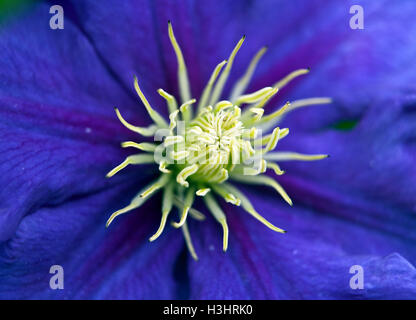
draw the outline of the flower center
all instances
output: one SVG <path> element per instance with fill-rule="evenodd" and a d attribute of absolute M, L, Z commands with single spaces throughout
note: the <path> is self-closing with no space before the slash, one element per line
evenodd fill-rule
<path fill-rule="evenodd" d="M 157 164 L 161 174 L 159 178 L 139 192 L 129 205 L 113 213 L 107 221 L 107 228 L 117 216 L 137 208 L 159 190 L 163 190 L 162 203 L 162 216 L 159 228 L 149 240 L 154 241 L 163 233 L 169 214 L 173 207 L 179 208 L 179 222 L 172 222 L 173 226 L 182 230 L 186 244 L 193 258 L 197 259 L 188 228 L 188 215 L 197 220 L 202 220 L 206 217 L 200 212 L 192 207 L 196 196 L 202 197 L 209 211 L 223 228 L 223 251 L 228 249 L 228 228 L 226 215 L 216 199 L 222 199 L 226 202 L 241 207 L 253 217 L 274 231 L 284 233 L 285 231 L 273 225 L 259 214 L 249 200 L 232 182 L 271 186 L 292 206 L 292 201 L 280 184 L 264 173 L 270 168 L 277 176 L 284 174 L 277 162 L 291 160 L 303 160 L 308 161 L 326 158 L 327 154 L 307 155 L 291 152 L 273 152 L 279 140 L 288 135 L 289 129 L 276 126 L 287 112 L 304 106 L 331 103 L 330 98 L 314 98 L 299 100 L 285 104 L 274 112 L 264 115 L 264 107 L 286 84 L 296 77 L 308 73 L 310 69 L 302 69 L 294 71 L 273 85 L 248 94 L 244 93 L 260 59 L 267 50 L 263 47 L 253 58 L 246 71 L 232 89 L 229 99 L 220 100 L 224 86 L 229 75 L 236 55 L 246 37 L 241 38 L 227 59 L 218 64 L 214 70 L 199 100 L 192 99 L 185 61 L 169 22 L 169 36 L 177 58 L 179 91 L 182 103 L 179 107 L 175 97 L 162 89 L 157 91 L 166 101 L 169 112 L 169 122 L 164 119 L 149 103 L 140 88 L 136 76 L 134 80 L 134 87 L 154 124 L 145 128 L 132 125 L 123 118 L 118 109 L 115 109 L 117 116 L 124 126 L 140 135 L 149 137 L 153 136 L 156 143 L 139 143 L 128 141 L 122 143 L 121 147 L 133 147 L 144 152 L 127 157 L 123 162 L 108 173 L 107 178 L 112 176 L 130 164 Z M 270 134 L 263 136 L 261 132 L 271 130 Z"/>
<path fill-rule="evenodd" d="M 216 105 L 222 107 L 215 110 L 211 107 L 206 107 L 202 111 L 190 124 L 185 131 L 184 139 L 177 140 L 184 142 L 177 147 L 182 150 L 186 160 L 185 166 L 192 166 L 194 172 L 192 175 L 192 180 L 206 183 L 221 183 L 228 179 L 229 175 L 229 171 L 233 169 L 235 164 L 240 162 L 240 157 L 239 150 L 245 148 L 245 144 L 243 138 L 243 124 L 240 120 L 240 108 L 227 101 Z M 182 175 L 178 175 L 178 183 L 187 187 L 188 183 L 182 179 Z M 237 151 L 237 157 L 234 155 Z"/>

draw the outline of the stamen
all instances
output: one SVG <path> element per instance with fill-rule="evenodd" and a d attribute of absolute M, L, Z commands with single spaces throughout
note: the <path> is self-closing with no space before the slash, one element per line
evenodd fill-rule
<path fill-rule="evenodd" d="M 127 142 L 122 142 L 121 146 L 124 148 L 131 147 L 133 147 L 143 151 L 152 152 L 154 152 L 157 146 L 156 144 L 148 143 L 138 143 L 131 141 L 125 141 Z"/>
<path fill-rule="evenodd" d="M 200 189 L 196 191 L 196 195 L 204 197 L 202 196 L 204 196 L 209 192 L 210 192 L 211 189 L 209 188 L 202 188 L 204 189 Z"/>
<path fill-rule="evenodd" d="M 141 90 L 136 77 L 134 77 L 134 87 L 151 118 L 155 124 L 144 128 L 130 125 L 115 107 L 117 117 L 125 127 L 144 136 L 153 136 L 158 143 L 126 141 L 121 143 L 122 148 L 132 147 L 148 153 L 131 155 L 108 173 L 106 177 L 111 177 L 130 164 L 156 163 L 161 173 L 158 179 L 149 185 L 133 198 L 129 205 L 112 213 L 106 224 L 107 228 L 118 215 L 139 207 L 149 198 L 163 188 L 161 221 L 157 230 L 148 240 L 155 241 L 163 232 L 173 206 L 179 209 L 180 214 L 179 221 L 171 223 L 174 228 L 181 228 L 189 251 L 194 259 L 198 259 L 192 243 L 188 227 L 188 216 L 201 221 L 205 219 L 204 214 L 192 207 L 196 195 L 202 197 L 211 213 L 223 229 L 223 250 L 227 251 L 229 231 L 225 214 L 215 199 L 223 199 L 228 203 L 241 207 L 253 217 L 274 231 L 284 233 L 285 231 L 271 224 L 254 209 L 250 201 L 234 186 L 226 182 L 229 179 L 248 184 L 269 186 L 276 190 L 286 202 L 292 205 L 292 201 L 280 184 L 262 173 L 271 168 L 277 176 L 285 173 L 276 162 L 290 160 L 319 160 L 328 156 L 321 154 L 309 155 L 293 152 L 272 152 L 276 147 L 279 140 L 287 136 L 289 132 L 288 128 L 281 129 L 276 125 L 286 113 L 303 106 L 330 103 L 331 99 L 323 97 L 298 100 L 266 115 L 264 107 L 277 94 L 279 90 L 295 78 L 308 72 L 308 69 L 299 69 L 289 74 L 274 85 L 249 93 L 244 93 L 255 71 L 257 64 L 266 51 L 265 47 L 256 53 L 245 72 L 232 89 L 229 101 L 220 99 L 235 58 L 245 38 L 240 39 L 227 60 L 221 62 L 214 69 L 198 103 L 197 112 L 195 118 L 192 105 L 197 101 L 191 97 L 189 78 L 183 55 L 169 21 L 168 28 L 170 41 L 175 52 L 178 65 L 178 78 L 181 103 L 179 107 L 176 98 L 162 89 L 156 90 L 166 102 L 169 113 L 169 123 L 151 106 Z M 257 135 L 272 128 L 272 132 L 263 137 Z M 179 126 L 179 118 L 186 122 L 183 127 Z M 242 113 L 240 106 L 247 104 L 246 110 Z M 163 132 L 163 141 L 159 138 Z M 160 133 L 156 129 L 163 129 Z"/>
<path fill-rule="evenodd" d="M 254 106 L 256 108 L 263 108 L 266 104 L 279 90 L 278 88 L 273 88 L 273 89 L 269 91 L 269 92 L 259 103 Z"/>
<path fill-rule="evenodd" d="M 262 123 L 266 123 L 274 119 L 275 118 L 277 118 L 284 114 L 288 109 L 290 105 L 290 102 L 287 102 L 286 104 L 276 111 L 271 114 L 268 115 L 263 117 L 260 121 L 260 125 Z"/>
<path fill-rule="evenodd" d="M 169 128 L 171 131 L 175 128 L 177 124 L 176 119 L 180 110 L 176 110 L 172 112 L 169 116 L 170 121 Z"/>
<path fill-rule="evenodd" d="M 229 203 L 233 204 L 237 206 L 240 206 L 241 202 L 241 200 L 232 193 L 228 191 L 227 190 L 223 185 L 213 185 L 213 187 L 214 191 L 220 195 L 222 197 L 223 197 L 226 202 Z"/>
<path fill-rule="evenodd" d="M 322 98 L 310 98 L 306 99 L 296 100 L 290 103 L 288 107 L 282 115 L 270 120 L 267 122 L 260 124 L 261 129 L 265 131 L 266 131 L 273 127 L 282 119 L 283 115 L 285 115 L 290 112 L 298 108 L 302 107 L 315 105 L 330 104 L 332 101 L 332 99 L 324 97 Z"/>
<path fill-rule="evenodd" d="M 215 182 L 220 184 L 221 183 L 225 181 L 229 178 L 228 172 L 229 171 L 224 168 L 221 168 L 217 175 L 213 176 L 212 178 L 208 179 L 211 182 Z"/>
<path fill-rule="evenodd" d="M 275 174 L 279 176 L 284 174 L 286 172 L 282 170 L 281 169 L 278 164 L 271 162 L 267 162 L 267 168 L 269 168 L 273 170 Z"/>
<path fill-rule="evenodd" d="M 193 134 L 197 136 L 203 133 L 202 128 L 198 126 L 195 126 L 188 129 L 188 135 L 189 135 Z"/>
<path fill-rule="evenodd" d="M 170 174 L 163 174 L 157 181 L 144 191 L 140 194 L 140 197 L 145 198 L 147 197 L 156 191 L 164 187 L 169 181 Z"/>
<path fill-rule="evenodd" d="M 244 182 L 249 184 L 253 184 L 264 185 L 269 186 L 275 189 L 289 205 L 293 205 L 292 201 L 285 191 L 281 185 L 271 178 L 266 176 L 251 176 L 237 175 L 233 175 L 232 174 L 231 179 L 241 182 Z"/>
<path fill-rule="evenodd" d="M 263 154 L 265 154 L 269 152 L 270 151 L 274 150 L 276 146 L 279 139 L 280 132 L 280 128 L 278 127 L 273 130 L 273 131 L 265 149 L 262 150 Z"/>
<path fill-rule="evenodd" d="M 306 161 L 311 161 L 320 160 L 328 157 L 328 155 L 324 154 L 309 155 L 293 152 L 277 152 L 273 153 L 269 153 L 265 156 L 266 160 L 279 161 L 299 160 Z"/>
<path fill-rule="evenodd" d="M 233 103 L 229 102 L 231 101 L 224 100 L 219 102 L 215 105 L 214 110 L 214 112 L 217 113 L 220 111 L 233 106 Z"/>
<path fill-rule="evenodd" d="M 228 248 L 229 228 L 228 230 L 227 220 L 226 222 L 225 216 L 224 218 L 219 220 L 219 222 L 221 225 L 223 229 L 223 251 L 226 252 Z"/>
<path fill-rule="evenodd" d="M 226 182 L 223 186 L 238 197 L 241 201 L 242 208 L 244 209 L 251 215 L 272 230 L 282 233 L 287 233 L 284 230 L 275 226 L 268 221 L 256 211 L 247 197 L 236 188 L 230 184 Z"/>
<path fill-rule="evenodd" d="M 211 97 L 209 105 L 214 105 L 219 99 L 221 95 L 224 86 L 230 72 L 235 57 L 245 39 L 244 35 L 239 41 L 231 53 L 226 67 L 225 68 L 214 88 L 213 93 Z"/>
<path fill-rule="evenodd" d="M 259 174 L 260 173 L 259 170 L 252 167 L 246 166 L 238 166 L 232 171 L 232 175 L 243 175 L 254 176 Z"/>
<path fill-rule="evenodd" d="M 186 66 L 181 49 L 177 42 L 173 31 L 171 22 L 169 20 L 168 27 L 169 37 L 177 58 L 178 66 L 178 78 L 180 94 L 182 101 L 183 102 L 191 100 L 191 95 L 188 77 Z"/>
<path fill-rule="evenodd" d="M 223 60 L 220 64 L 217 65 L 212 74 L 202 94 L 200 101 L 198 105 L 198 113 L 200 113 L 203 107 L 204 108 L 205 107 L 211 92 L 212 87 L 222 68 L 227 62 L 227 60 Z"/>
<path fill-rule="evenodd" d="M 243 160 L 247 159 L 251 157 L 255 154 L 255 151 L 252 146 L 250 142 L 251 141 L 242 141 L 243 149 L 242 147 L 243 156 Z"/>
<path fill-rule="evenodd" d="M 176 135 L 177 136 L 169 136 L 165 137 L 164 144 L 165 148 L 166 147 L 180 143 L 184 141 L 184 138 L 185 137 Z"/>
<path fill-rule="evenodd" d="M 127 212 L 132 210 L 138 207 L 139 205 L 137 204 L 133 204 L 133 203 L 113 213 L 107 221 L 106 226 L 107 228 L 115 218 L 120 215 Z"/>
<path fill-rule="evenodd" d="M 159 170 L 164 173 L 168 173 L 172 172 L 170 170 L 166 169 L 167 165 L 168 165 L 166 161 L 161 161 L 159 165 Z"/>
<path fill-rule="evenodd" d="M 179 222 L 177 223 L 174 222 L 173 225 L 175 228 L 179 228 L 180 227 L 185 223 L 189 210 L 192 206 L 194 199 L 195 190 L 194 188 L 190 188 L 187 192 L 187 194 L 184 202 L 184 206 L 181 217 Z"/>
<path fill-rule="evenodd" d="M 192 166 L 189 166 L 181 170 L 181 172 L 177 175 L 176 180 L 178 183 L 185 187 L 189 187 L 189 183 L 186 181 L 185 181 L 189 176 L 193 174 L 197 171 L 199 167 L 197 164 L 193 164 Z"/>
<path fill-rule="evenodd" d="M 109 178 L 113 176 L 128 165 L 131 164 L 142 164 L 153 163 L 154 161 L 154 156 L 150 154 L 138 154 L 140 155 L 135 155 L 129 156 L 119 165 L 107 173 L 106 177 Z"/>
<path fill-rule="evenodd" d="M 234 104 L 238 106 L 242 104 L 247 104 L 257 102 L 257 101 L 265 99 L 265 97 L 269 96 L 272 91 L 274 91 L 272 87 L 266 87 L 252 93 L 240 96 L 237 98 Z"/>
<path fill-rule="evenodd" d="M 332 99 L 331 98 L 323 97 L 321 98 L 312 98 L 297 100 L 292 102 L 290 108 L 289 106 L 288 112 L 298 108 L 301 107 L 313 105 L 329 104 L 332 103 Z"/>
<path fill-rule="evenodd" d="M 185 150 L 181 150 L 183 151 L 172 151 L 171 154 L 171 158 L 176 161 L 179 161 L 184 159 L 189 155 L 189 151 Z"/>
<path fill-rule="evenodd" d="M 273 87 L 281 89 L 282 88 L 295 78 L 301 75 L 303 75 L 309 73 L 310 69 L 309 68 L 307 69 L 299 69 L 292 72 L 282 79 L 276 83 L 275 83 Z"/>
<path fill-rule="evenodd" d="M 285 137 L 289 134 L 289 128 L 283 128 L 282 130 L 281 128 L 279 135 L 279 139 L 283 139 Z"/>
<path fill-rule="evenodd" d="M 261 160 L 261 164 L 259 169 L 259 173 L 263 173 L 266 172 L 267 168 L 267 164 L 266 160 L 262 159 Z"/>
<path fill-rule="evenodd" d="M 278 88 L 273 88 L 260 102 L 256 104 L 251 108 L 245 111 L 241 117 L 243 122 L 245 122 L 249 117 L 250 113 L 252 109 L 257 109 L 259 110 L 263 108 L 274 95 L 278 92 Z M 259 120 L 258 118 L 256 121 Z M 261 115 L 263 114 L 262 112 Z"/>
<path fill-rule="evenodd" d="M 207 194 L 204 198 L 205 201 L 208 208 L 211 212 L 216 220 L 220 223 L 223 229 L 223 251 L 226 251 L 228 247 L 228 226 L 226 220 L 225 214 L 224 213 L 215 200 L 210 194 Z"/>
<path fill-rule="evenodd" d="M 230 101 L 233 101 L 245 91 L 250 81 L 258 63 L 261 58 L 267 50 L 267 47 L 262 47 L 256 54 L 251 61 L 249 65 L 249 66 L 244 74 L 237 82 L 233 89 L 231 94 Z"/>
<path fill-rule="evenodd" d="M 189 215 L 193 218 L 199 221 L 202 221 L 206 219 L 205 215 L 199 211 L 193 208 L 190 208 L 189 211 Z M 180 210 L 183 210 L 184 206 L 184 203 L 176 197 L 174 197 L 173 202 L 176 207 Z"/>
<path fill-rule="evenodd" d="M 272 138 L 272 135 L 274 134 L 269 134 L 259 139 L 257 139 L 254 141 L 254 145 L 267 145 Z M 280 129 L 279 133 L 278 140 L 280 140 L 287 136 L 289 133 L 289 129 L 287 128 L 282 128 L 284 129 Z"/>
<path fill-rule="evenodd" d="M 185 222 L 181 229 L 182 229 L 186 245 L 187 245 L 188 250 L 195 261 L 199 260 L 198 259 L 198 257 L 193 246 L 190 234 L 187 223 Z"/>
<path fill-rule="evenodd" d="M 138 80 L 136 76 L 134 76 L 134 85 L 135 89 L 146 109 L 148 113 L 151 118 L 158 126 L 163 128 L 167 127 L 167 123 L 163 117 L 155 110 L 151 107 L 149 103 L 139 87 Z"/>
<path fill-rule="evenodd" d="M 157 231 L 149 240 L 151 242 L 157 239 L 162 233 L 164 229 L 166 224 L 167 218 L 172 208 L 173 204 L 173 190 L 174 184 L 170 182 L 164 190 L 162 202 L 162 215 L 160 225 Z"/>
<path fill-rule="evenodd" d="M 133 198 L 129 205 L 123 208 L 118 210 L 112 214 L 106 223 L 106 227 L 107 227 L 111 224 L 114 219 L 120 215 L 137 208 L 141 206 L 144 202 L 145 203 L 148 198 L 145 198 L 141 197 L 142 192 L 148 188 L 150 186 L 147 186 Z"/>
<path fill-rule="evenodd" d="M 253 127 L 248 131 L 243 132 L 243 137 L 246 138 L 251 139 L 255 139 L 257 136 L 258 131 L 256 127 Z"/>
<path fill-rule="evenodd" d="M 240 161 L 240 148 L 235 141 L 236 140 L 233 140 L 230 145 L 231 153 L 231 163 L 229 167 L 229 170 L 232 171 Z"/>
<path fill-rule="evenodd" d="M 264 113 L 264 109 L 262 108 L 253 108 L 255 107 L 251 108 L 250 107 L 249 112 L 251 112 L 255 114 L 255 115 L 251 120 L 252 123 L 258 122 L 262 117 Z M 245 124 L 247 123 L 245 122 L 244 122 Z"/>
<path fill-rule="evenodd" d="M 199 141 L 205 144 L 206 144 L 210 145 L 215 143 L 216 141 L 216 137 L 208 133 L 203 132 L 198 138 Z"/>
<path fill-rule="evenodd" d="M 282 119 L 284 115 L 298 108 L 308 106 L 317 105 L 328 104 L 332 103 L 332 99 L 324 97 L 322 98 L 312 98 L 304 99 L 293 101 L 283 114 L 271 120 L 267 123 L 263 124 L 261 124 L 261 126 L 263 130 L 267 130 L 272 127 Z"/>
<path fill-rule="evenodd" d="M 192 111 L 190 107 L 190 105 L 191 105 L 196 102 L 196 99 L 191 99 L 191 100 L 184 102 L 179 108 L 183 115 L 183 119 L 187 122 L 191 120 L 192 116 Z"/>
<path fill-rule="evenodd" d="M 121 123 L 127 128 L 132 131 L 140 134 L 140 135 L 148 137 L 149 136 L 153 136 L 157 129 L 157 126 L 153 125 L 152 125 L 146 128 L 130 125 L 121 115 L 118 109 L 116 108 L 114 108 L 117 116 Z"/>
<path fill-rule="evenodd" d="M 175 97 L 171 95 L 162 89 L 158 89 L 157 92 L 167 101 L 168 109 L 170 114 L 176 111 L 177 109 L 177 103 Z"/>

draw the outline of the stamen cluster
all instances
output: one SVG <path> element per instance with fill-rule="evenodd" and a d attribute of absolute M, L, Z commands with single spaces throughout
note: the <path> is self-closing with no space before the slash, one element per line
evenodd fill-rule
<path fill-rule="evenodd" d="M 215 198 L 222 198 L 227 202 L 241 207 L 248 213 L 274 231 L 284 233 L 285 231 L 271 224 L 258 213 L 245 195 L 228 181 L 259 185 L 266 185 L 274 188 L 290 206 L 293 202 L 280 184 L 264 173 L 270 168 L 277 175 L 284 174 L 277 162 L 291 160 L 302 160 L 306 161 L 324 159 L 326 155 L 306 155 L 293 152 L 273 152 L 279 140 L 288 135 L 289 129 L 276 126 L 284 114 L 297 108 L 310 105 L 331 103 L 329 98 L 317 98 L 305 99 L 287 103 L 272 113 L 264 115 L 264 108 L 280 89 L 297 76 L 308 73 L 309 69 L 296 70 L 272 86 L 264 88 L 248 94 L 244 94 L 258 62 L 267 49 L 263 47 L 254 57 L 243 76 L 237 81 L 228 100 L 220 100 L 225 83 L 229 75 L 235 57 L 246 37 L 242 37 L 228 58 L 216 66 L 196 106 L 197 100 L 192 98 L 186 67 L 182 53 L 169 22 L 169 36 L 178 61 L 178 80 L 182 103 L 179 107 L 174 96 L 161 89 L 157 91 L 166 101 L 169 112 L 169 123 L 150 105 L 139 86 L 137 77 L 134 81 L 134 86 L 139 96 L 154 124 L 146 128 L 130 125 L 115 108 L 117 116 L 125 127 L 145 137 L 154 137 L 154 143 L 126 141 L 121 144 L 122 147 L 133 147 L 144 152 L 127 157 L 123 162 L 108 173 L 106 177 L 111 177 L 129 164 L 146 164 L 157 163 L 161 176 L 145 188 L 133 199 L 129 205 L 113 213 L 107 222 L 107 226 L 119 215 L 139 207 L 152 195 L 158 191 L 163 190 L 161 223 L 157 231 L 149 240 L 153 241 L 158 238 L 164 230 L 168 216 L 174 206 L 180 210 L 180 221 L 171 223 L 174 227 L 182 229 L 187 246 L 192 256 L 197 259 L 192 243 L 187 223 L 188 215 L 198 220 L 202 220 L 206 217 L 200 212 L 192 208 L 196 196 L 203 198 L 208 209 L 223 228 L 223 250 L 226 251 L 228 246 L 228 228 L 226 216 Z M 273 128 L 272 132 L 263 137 L 262 132 Z"/>

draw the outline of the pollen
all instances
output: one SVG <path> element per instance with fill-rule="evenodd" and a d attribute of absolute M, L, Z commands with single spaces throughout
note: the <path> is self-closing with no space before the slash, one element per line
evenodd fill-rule
<path fill-rule="evenodd" d="M 194 208 L 195 201 L 202 201 L 222 229 L 222 245 L 225 252 L 228 247 L 228 237 L 229 231 L 226 214 L 218 201 L 222 199 L 226 203 L 239 207 L 261 223 L 272 230 L 281 233 L 287 232 L 265 219 L 254 207 L 248 198 L 236 187 L 239 183 L 268 186 L 275 190 L 282 199 L 292 206 L 292 200 L 281 185 L 266 173 L 268 169 L 277 177 L 285 173 L 278 163 L 291 160 L 311 161 L 327 158 L 325 154 L 304 154 L 288 151 L 275 151 L 279 141 L 289 135 L 289 129 L 279 127 L 280 120 L 289 112 L 301 107 L 331 103 L 331 99 L 326 97 L 309 98 L 286 103 L 276 110 L 270 112 L 265 110 L 268 103 L 282 88 L 295 78 L 310 72 L 308 68 L 295 70 L 271 86 L 252 92 L 245 92 L 261 58 L 267 51 L 266 47 L 261 48 L 252 59 L 243 75 L 235 84 L 228 99 L 222 99 L 224 87 L 229 76 L 235 59 L 245 40 L 245 35 L 240 39 L 227 59 L 219 63 L 214 69 L 199 99 L 192 98 L 191 87 L 183 54 L 169 22 L 168 27 L 168 35 L 177 59 L 177 73 L 180 105 L 175 96 L 162 89 L 156 90 L 166 103 L 170 119 L 165 119 L 158 111 L 151 106 L 141 89 L 137 77 L 134 77 L 134 87 L 153 124 L 147 127 L 139 127 L 129 123 L 122 116 L 119 110 L 115 108 L 116 116 L 126 128 L 144 137 L 153 137 L 154 143 L 130 141 L 121 142 L 121 147 L 138 149 L 139 153 L 129 156 L 107 174 L 108 179 L 129 165 L 154 165 L 159 175 L 154 181 L 140 191 L 127 206 L 113 213 L 107 221 L 107 227 L 120 215 L 138 208 L 157 192 L 162 191 L 161 216 L 160 225 L 149 240 L 154 241 L 162 234 L 167 224 L 169 215 L 174 208 L 178 209 L 179 216 L 170 223 L 174 228 L 181 229 L 187 246 L 192 257 L 198 259 L 191 238 L 188 226 L 188 217 L 201 221 L 205 219 L 205 215 Z M 271 132 L 263 136 L 262 132 Z"/>

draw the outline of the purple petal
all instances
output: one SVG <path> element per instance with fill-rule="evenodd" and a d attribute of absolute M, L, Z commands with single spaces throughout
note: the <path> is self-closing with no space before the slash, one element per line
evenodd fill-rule
<path fill-rule="evenodd" d="M 125 1 L 121 2 L 109 0 L 103 5 L 94 1 L 76 1 L 66 4 L 68 8 L 74 9 L 76 20 L 86 32 L 93 45 L 97 50 L 110 70 L 120 79 L 126 88 L 132 88 L 133 76 L 137 75 L 141 87 L 146 97 L 154 108 L 159 109 L 166 113 L 165 102 L 156 92 L 157 88 L 162 88 L 173 94 L 172 86 L 177 80 L 168 82 L 166 76 L 166 65 L 160 42 L 160 35 L 156 25 L 152 2 L 144 1 Z M 165 23 L 167 33 L 167 19 Z"/>
<path fill-rule="evenodd" d="M 190 262 L 191 298 L 198 299 L 325 299 L 376 298 L 412 298 L 416 292 L 414 281 L 416 274 L 415 268 L 404 257 L 414 257 L 412 246 L 407 242 L 392 235 L 351 222 L 335 218 L 323 212 L 309 210 L 298 205 L 290 208 L 277 197 L 273 198 L 266 193 L 247 188 L 256 207 L 268 220 L 289 231 L 284 235 L 275 233 L 250 217 L 238 208 L 227 207 L 227 217 L 230 228 L 229 249 L 225 255 L 221 250 L 221 230 L 217 223 L 209 222 L 205 225 L 193 227 L 193 233 L 200 235 L 194 240 L 196 249 L 201 259 L 197 262 Z M 364 270 L 364 290 L 352 290 L 349 283 L 352 276 L 349 272 L 353 265 L 361 265 Z"/>
<path fill-rule="evenodd" d="M 79 22 L 91 38 L 105 61 L 129 85 L 134 71 L 140 78 L 149 80 L 145 90 L 156 106 L 161 100 L 154 95 L 155 88 L 162 87 L 176 94 L 176 60 L 167 36 L 167 20 L 172 21 L 187 63 L 194 95 L 198 97 L 215 65 L 227 57 L 238 40 L 244 34 L 248 36 L 237 58 L 227 88 L 243 73 L 250 59 L 261 46 L 268 45 L 269 51 L 263 58 L 255 75 L 252 90 L 272 84 L 296 68 L 312 67 L 313 73 L 302 80 L 297 80 L 279 95 L 281 100 L 323 95 L 332 97 L 349 108 L 349 115 L 355 115 L 363 109 L 363 104 L 382 93 L 385 97 L 415 81 L 415 73 L 411 67 L 414 54 L 416 25 L 412 18 L 415 12 L 412 1 L 393 2 L 389 1 L 367 2 L 363 3 L 365 26 L 364 30 L 353 30 L 349 27 L 350 7 L 356 3 L 352 1 L 270 1 L 242 1 L 237 4 L 233 1 L 183 1 L 175 2 L 162 0 L 149 2 L 123 1 L 122 5 L 117 1 L 109 1 L 103 6 L 95 2 L 73 2 Z"/>
<path fill-rule="evenodd" d="M 123 153 L 119 147 L 120 140 L 129 136 L 128 131 L 120 125 L 114 114 L 113 108 L 116 104 L 125 107 L 127 118 L 130 114 L 128 108 L 137 107 L 108 72 L 97 57 L 92 46 L 76 27 L 67 19 L 64 30 L 52 30 L 47 27 L 50 17 L 48 5 L 38 5 L 31 13 L 22 15 L 2 26 L 0 33 L 0 50 L 2 57 L 0 61 L 0 102 L 2 106 L 0 112 L 0 134 L 2 138 L 0 145 L 0 152 L 4 155 L 0 167 L 0 182 L 4 187 L 0 193 L 0 239 L 7 239 L 13 234 L 22 217 L 40 208 L 58 204 L 72 197 L 77 197 L 98 191 L 119 181 L 117 178 L 110 181 L 104 178 L 106 173 L 123 159 Z"/>
<path fill-rule="evenodd" d="M 152 244 L 147 240 L 157 228 L 161 210 L 150 203 L 121 217 L 106 230 L 105 222 L 112 210 L 116 210 L 127 203 L 133 195 L 132 191 L 140 187 L 140 181 L 119 186 L 82 198 L 73 198 L 58 206 L 51 206 L 40 209 L 34 214 L 24 217 L 14 237 L 0 246 L 0 299 L 175 299 L 177 284 L 172 276 L 175 262 L 183 243 L 177 232 L 165 234 Z M 54 275 L 49 273 L 52 265 L 61 265 L 64 270 L 64 290 L 52 290 L 49 286 L 50 278 Z"/>
<path fill-rule="evenodd" d="M 413 231 L 416 226 L 415 214 L 416 207 L 414 182 L 416 178 L 415 163 L 416 156 L 415 141 L 415 95 L 402 99 L 392 99 L 377 101 L 368 110 L 355 128 L 349 131 L 340 131 L 329 128 L 323 128 L 319 131 L 306 133 L 296 132 L 284 139 L 277 148 L 281 150 L 290 150 L 306 153 L 330 153 L 330 158 L 315 162 L 286 162 L 281 164 L 288 174 L 279 178 L 293 196 L 295 201 L 322 211 L 333 212 L 338 216 L 360 222 L 387 232 L 391 232 L 402 238 L 415 240 Z"/>

